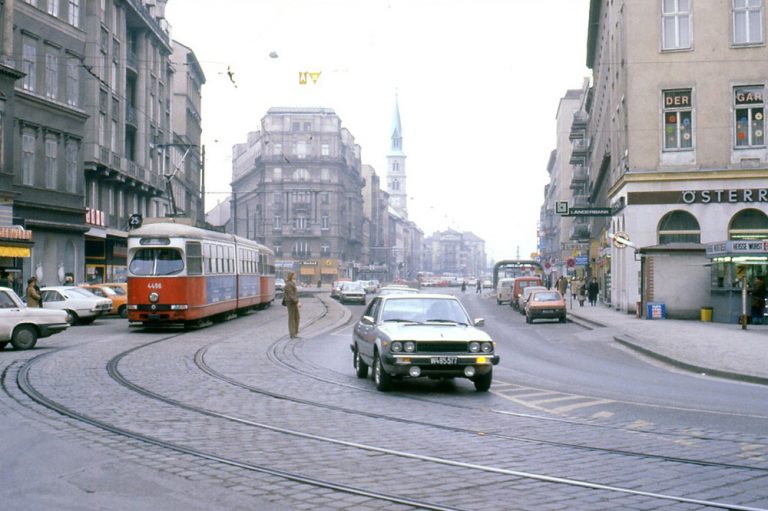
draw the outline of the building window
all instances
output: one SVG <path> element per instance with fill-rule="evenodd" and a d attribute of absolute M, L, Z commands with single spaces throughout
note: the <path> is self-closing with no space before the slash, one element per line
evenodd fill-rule
<path fill-rule="evenodd" d="M 735 144 L 737 148 L 761 147 L 765 145 L 765 121 L 764 86 L 743 86 L 734 88 L 735 135 Z"/>
<path fill-rule="evenodd" d="M 306 142 L 302 141 L 301 141 L 294 144 L 294 154 L 299 158 L 305 158 L 307 153 L 307 146 Z"/>
<path fill-rule="evenodd" d="M 392 162 L 392 171 L 394 172 L 398 172 L 399 170 L 399 164 L 396 160 L 395 162 Z"/>
<path fill-rule="evenodd" d="M 282 227 L 282 220 L 280 215 L 275 215 L 273 221 L 273 229 L 276 230 L 280 230 Z"/>
<path fill-rule="evenodd" d="M 323 242 L 320 248 L 321 252 L 321 256 L 329 256 L 330 254 L 330 244 L 326 242 Z"/>
<path fill-rule="evenodd" d="M 24 128 L 22 134 L 22 182 L 26 185 L 34 185 L 35 158 L 35 131 L 30 128 Z"/>
<path fill-rule="evenodd" d="M 325 205 L 329 204 L 330 194 L 329 192 L 321 192 L 320 195 L 320 202 Z"/>
<path fill-rule="evenodd" d="M 68 192 L 75 193 L 77 189 L 78 161 L 78 142 L 71 140 L 66 143 L 66 181 L 65 185 Z"/>
<path fill-rule="evenodd" d="M 106 139 L 107 119 L 107 115 L 103 112 L 99 114 L 99 145 L 103 147 L 107 146 L 106 145 Z"/>
<path fill-rule="evenodd" d="M 321 216 L 321 229 L 324 230 L 328 230 L 329 228 L 329 215 L 325 214 Z"/>
<path fill-rule="evenodd" d="M 69 8 L 68 15 L 68 20 L 70 24 L 76 27 L 79 27 L 80 9 L 80 0 L 69 0 L 68 4 Z"/>
<path fill-rule="evenodd" d="M 309 225 L 309 220 L 307 217 L 301 216 L 300 217 L 296 217 L 294 220 L 294 226 L 296 230 L 304 230 L 308 229 Z"/>
<path fill-rule="evenodd" d="M 665 50 L 687 49 L 691 47 L 692 36 L 691 23 L 690 0 L 662 0 L 662 31 L 663 37 L 662 48 Z"/>
<path fill-rule="evenodd" d="M 45 184 L 46 188 L 57 189 L 56 176 L 57 178 L 57 163 L 58 139 L 56 135 L 50 134 L 45 136 L 45 153 L 46 161 Z"/>
<path fill-rule="evenodd" d="M 59 13 L 59 0 L 47 0 L 47 11 L 50 15 L 58 17 Z"/>
<path fill-rule="evenodd" d="M 79 60 L 74 57 L 69 57 L 67 60 L 67 104 L 71 106 L 79 106 L 79 85 L 80 79 Z"/>
<path fill-rule="evenodd" d="M 329 156 L 330 154 L 330 148 L 329 144 L 322 144 L 321 147 L 321 155 L 324 156 Z"/>
<path fill-rule="evenodd" d="M 692 93 L 691 89 L 663 91 L 664 111 L 664 150 L 668 151 L 681 150 L 687 150 L 692 148 L 692 127 Z"/>
<path fill-rule="evenodd" d="M 757 209 L 745 209 L 734 215 L 729 225 L 728 234 L 730 240 L 749 239 L 757 240 L 768 239 L 768 216 L 763 212 Z"/>
<path fill-rule="evenodd" d="M 280 143 L 274 143 L 273 146 L 273 154 L 276 155 L 281 155 L 282 153 L 282 144 Z"/>
<path fill-rule="evenodd" d="M 326 182 L 330 180 L 330 172 L 328 168 L 321 168 L 321 181 Z"/>
<path fill-rule="evenodd" d="M 22 79 L 22 88 L 33 93 L 36 89 L 36 63 L 37 59 L 36 52 L 36 42 L 34 39 L 27 37 L 23 37 L 22 62 L 22 71 L 26 74 Z"/>
<path fill-rule="evenodd" d="M 732 0 L 733 16 L 733 45 L 740 45 L 760 44 L 763 40 L 763 17 L 762 0 Z"/>
<path fill-rule="evenodd" d="M 695 217 L 688 212 L 677 210 L 669 213 L 662 218 L 658 226 L 658 244 L 663 245 L 674 243 L 700 243 L 700 227 Z"/>
<path fill-rule="evenodd" d="M 294 180 L 297 181 L 308 181 L 310 178 L 310 174 L 308 170 L 304 168 L 299 168 L 294 171 Z"/>
<path fill-rule="evenodd" d="M 118 122 L 114 118 L 111 122 L 111 140 L 110 147 L 113 152 L 117 152 L 118 148 Z"/>
<path fill-rule="evenodd" d="M 306 256 L 310 255 L 309 243 L 305 241 L 299 241 L 294 243 L 294 255 L 299 256 Z"/>
<path fill-rule="evenodd" d="M 58 98 L 58 81 L 59 77 L 58 68 L 58 56 L 49 50 L 46 53 L 46 75 L 45 79 L 46 85 L 46 97 L 53 99 Z"/>
<path fill-rule="evenodd" d="M 298 122 L 292 122 L 291 125 L 291 130 L 292 132 L 296 132 L 300 131 L 300 123 Z"/>
<path fill-rule="evenodd" d="M 282 181 L 282 169 L 280 168 L 274 168 L 273 171 L 274 181 L 278 182 L 281 181 Z"/>
<path fill-rule="evenodd" d="M 310 131 L 312 130 L 312 126 L 311 122 L 304 122 L 303 125 L 303 131 Z"/>

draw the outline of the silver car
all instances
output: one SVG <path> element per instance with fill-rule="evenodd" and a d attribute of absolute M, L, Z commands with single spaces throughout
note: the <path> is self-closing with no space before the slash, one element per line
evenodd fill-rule
<path fill-rule="evenodd" d="M 67 321 L 71 326 L 78 323 L 89 324 L 99 317 L 110 312 L 113 303 L 110 299 L 97 296 L 85 289 L 69 286 L 57 286 L 53 287 L 42 287 L 41 292 L 43 307 L 47 309 L 57 309 L 65 311 L 67 315 Z"/>
<path fill-rule="evenodd" d="M 343 282 L 339 290 L 339 299 L 342 304 L 353 302 L 365 304 L 366 300 L 366 292 L 361 281 L 352 281 L 350 282 Z"/>
<path fill-rule="evenodd" d="M 354 328 L 352 344 L 353 362 L 358 378 L 366 378 L 371 366 L 377 390 L 389 390 L 396 379 L 423 377 L 442 378 L 464 377 L 473 381 L 476 390 L 483 392 L 490 388 L 492 379 L 492 366 L 498 364 L 500 358 L 495 352 L 495 344 L 489 335 L 476 327 L 484 325 L 483 319 L 471 320 L 460 301 L 453 295 L 427 294 L 375 296 Z"/>

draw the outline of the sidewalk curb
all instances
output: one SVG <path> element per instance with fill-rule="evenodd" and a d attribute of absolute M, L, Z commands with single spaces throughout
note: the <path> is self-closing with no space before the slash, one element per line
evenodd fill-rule
<path fill-rule="evenodd" d="M 698 366 L 675 359 L 648 349 L 632 341 L 630 335 L 625 334 L 614 336 L 614 340 L 620 344 L 628 348 L 665 363 L 686 371 L 738 381 L 763 385 L 768 385 L 768 378 L 748 375 Z"/>

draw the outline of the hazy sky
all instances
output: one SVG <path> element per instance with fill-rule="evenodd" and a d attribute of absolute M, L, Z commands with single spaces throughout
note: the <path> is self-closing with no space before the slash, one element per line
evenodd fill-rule
<path fill-rule="evenodd" d="M 449 227 L 473 232 L 487 241 L 487 254 L 497 259 L 528 255 L 536 249 L 536 227 L 548 177 L 545 166 L 556 141 L 555 120 L 559 99 L 570 89 L 578 89 L 589 72 L 585 64 L 589 0 L 217 0 L 170 0 L 166 12 L 173 38 L 193 49 L 208 79 L 203 88 L 203 140 L 206 150 L 206 203 L 209 210 L 230 191 L 232 147 L 260 128 L 260 121 L 271 106 L 331 107 L 362 148 L 362 159 L 384 178 L 395 95 L 399 95 L 406 163 L 409 217 L 428 235 Z M 299 72 L 321 72 L 316 84 L 299 85 Z"/>

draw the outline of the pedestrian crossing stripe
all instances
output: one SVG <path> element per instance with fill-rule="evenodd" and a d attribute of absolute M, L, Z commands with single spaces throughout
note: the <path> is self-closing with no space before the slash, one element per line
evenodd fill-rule
<path fill-rule="evenodd" d="M 560 392 L 537 388 L 524 386 L 502 381 L 494 380 L 492 393 L 502 398 L 528 408 L 555 414 L 563 414 L 581 409 L 614 403 L 616 401 L 580 395 Z M 554 404 L 559 404 L 560 406 L 550 407 Z"/>

